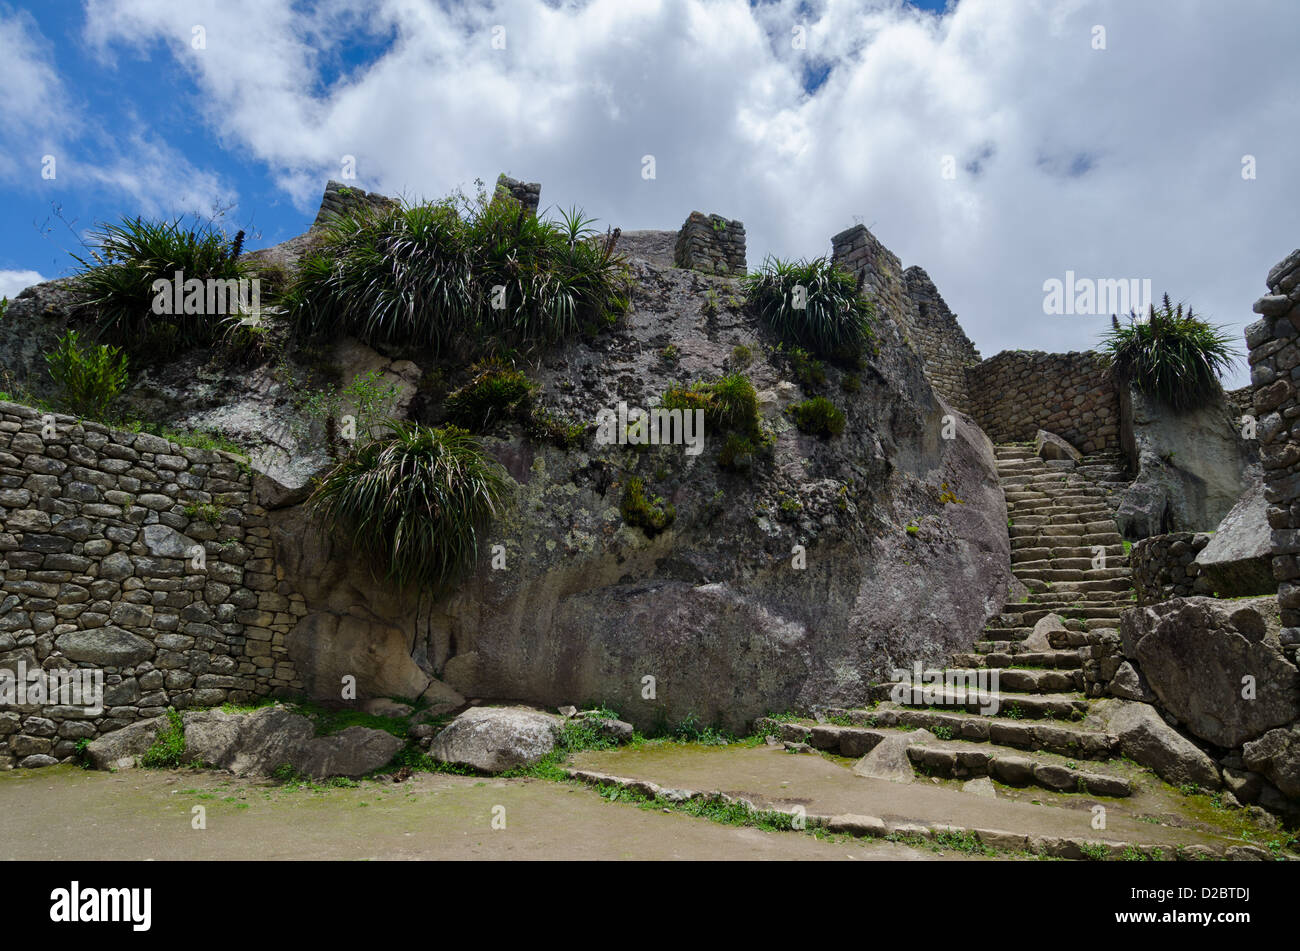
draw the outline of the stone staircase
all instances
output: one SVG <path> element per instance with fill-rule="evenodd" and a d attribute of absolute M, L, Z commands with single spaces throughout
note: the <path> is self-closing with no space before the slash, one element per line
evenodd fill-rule
<path fill-rule="evenodd" d="M 1133 764 L 1118 764 L 1118 737 L 1086 724 L 1090 695 L 1101 696 L 1100 658 L 1112 652 L 1121 611 L 1133 606 L 1128 560 L 1107 498 L 1124 481 L 1123 467 L 1117 455 L 1087 457 L 1079 466 L 1039 459 L 1028 444 L 996 446 L 999 476 L 1007 499 L 1013 573 L 1030 592 L 1023 601 L 1005 605 L 970 651 L 955 654 L 943 675 L 948 685 L 914 696 L 895 681 L 876 685 L 871 696 L 878 704 L 870 710 L 829 709 L 816 727 L 787 724 L 783 731 L 816 747 L 859 757 L 893 734 L 925 729 L 936 738 L 908 745 L 907 754 L 915 771 L 951 780 L 988 776 L 1011 787 L 1035 786 L 1061 793 L 1127 798 L 1134 790 Z M 1029 640 L 1037 623 L 1051 613 L 1064 619 L 1043 637 Z M 991 672 L 997 672 L 997 690 L 970 688 L 989 681 Z"/>

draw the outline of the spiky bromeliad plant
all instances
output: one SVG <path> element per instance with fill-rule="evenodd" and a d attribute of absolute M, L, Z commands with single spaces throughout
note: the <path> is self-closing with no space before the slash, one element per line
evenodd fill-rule
<path fill-rule="evenodd" d="M 859 295 L 860 288 L 853 276 L 824 257 L 806 261 L 787 261 L 769 256 L 758 271 L 743 278 L 747 298 L 758 317 L 786 343 L 805 348 L 822 357 L 851 358 L 859 354 L 871 337 L 871 305 Z"/>
<path fill-rule="evenodd" d="M 1152 304 L 1144 321 L 1131 312 L 1125 325 L 1112 316 L 1112 329 L 1105 334 L 1100 349 L 1109 360 L 1119 380 L 1179 411 L 1196 408 L 1221 391 L 1220 375 L 1231 367 L 1240 354 L 1232 345 L 1232 336 L 1194 315 L 1191 306 L 1184 311 L 1182 303 L 1174 306 L 1166 293 L 1159 308 Z"/>
<path fill-rule="evenodd" d="M 576 210 L 564 216 L 563 224 L 538 219 L 513 200 L 487 201 L 483 195 L 459 210 L 453 200 L 379 208 L 367 207 L 336 217 L 327 225 L 322 250 L 306 259 L 287 301 L 295 328 L 308 335 L 351 333 L 365 342 L 410 343 L 440 353 L 463 341 L 483 350 L 553 341 L 581 329 L 606 324 L 625 308 L 622 261 L 614 254 L 612 242 L 600 239 Z"/>
<path fill-rule="evenodd" d="M 72 255 L 81 267 L 75 285 L 81 313 L 92 316 L 98 335 L 122 346 L 144 359 L 159 359 L 194 346 L 212 344 L 222 331 L 222 314 L 156 314 L 153 309 L 155 280 L 173 281 L 178 271 L 185 279 L 235 281 L 250 276 L 251 270 L 240 261 L 243 231 L 231 241 L 209 223 L 186 224 L 184 220 L 152 221 L 138 217 L 123 219 L 120 224 L 103 224 L 91 233 L 90 259 Z"/>
<path fill-rule="evenodd" d="M 356 551 L 383 568 L 387 577 L 399 587 L 414 585 L 439 591 L 455 581 L 477 556 L 479 534 L 502 509 L 508 491 L 504 472 L 467 432 L 451 425 L 440 429 L 390 419 L 378 436 L 366 440 L 321 479 L 309 502 L 328 524 L 343 531 Z"/>

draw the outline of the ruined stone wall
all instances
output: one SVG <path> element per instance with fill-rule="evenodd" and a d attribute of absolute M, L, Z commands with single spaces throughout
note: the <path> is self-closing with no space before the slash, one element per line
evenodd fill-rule
<path fill-rule="evenodd" d="M 498 177 L 495 194 L 504 194 L 520 202 L 528 214 L 536 215 L 540 201 L 540 183 L 527 183 L 508 177 L 503 173 Z"/>
<path fill-rule="evenodd" d="M 1118 391 L 1100 355 L 1090 352 L 1051 354 L 1035 351 L 1005 351 L 966 370 L 967 388 L 970 395 L 970 413 L 995 443 L 1032 441 L 1040 428 L 1061 436 L 1085 454 L 1120 448 L 1120 409 Z"/>
<path fill-rule="evenodd" d="M 743 276 L 746 272 L 746 237 L 743 223 L 738 220 L 730 220 L 714 214 L 708 216 L 694 210 L 688 217 L 679 233 L 674 252 L 674 263 L 680 267 L 725 276 Z"/>
<path fill-rule="evenodd" d="M 1253 305 L 1261 319 L 1247 328 L 1246 333 L 1263 472 L 1268 521 L 1272 531 L 1273 574 L 1279 582 L 1278 595 L 1283 627 L 1282 642 L 1291 647 L 1300 643 L 1300 397 L 1296 388 L 1300 377 L 1300 346 L 1296 340 L 1300 330 L 1300 250 L 1295 251 L 1268 272 L 1266 283 L 1269 292 Z"/>
<path fill-rule="evenodd" d="M 1213 593 L 1207 580 L 1202 580 L 1200 566 L 1195 563 L 1195 558 L 1211 539 L 1210 533 L 1177 532 L 1154 536 L 1134 542 L 1130 554 L 1130 567 L 1139 605 L 1153 604 L 1173 598 Z"/>
<path fill-rule="evenodd" d="M 75 755 L 78 741 L 175 709 L 239 702 L 275 692 L 298 692 L 302 686 L 285 652 L 284 637 L 304 609 L 301 599 L 277 595 L 265 512 L 251 501 L 251 478 L 238 457 L 222 452 L 184 447 L 150 434 L 125 432 L 0 401 L 0 671 L 80 668 L 104 673 L 102 707 L 39 702 L 0 705 L 0 768 L 46 765 Z"/>
<path fill-rule="evenodd" d="M 918 266 L 908 267 L 903 276 L 909 298 L 913 304 L 909 314 L 911 323 L 907 332 L 909 340 L 922 358 L 934 389 L 955 407 L 965 411 L 971 402 L 966 387 L 966 368 L 981 361 L 978 351 L 963 331 L 927 273 Z"/>
<path fill-rule="evenodd" d="M 863 226 L 857 225 L 832 237 L 832 260 L 846 269 L 862 282 L 862 292 L 872 300 L 878 319 L 893 319 L 913 351 L 921 358 L 932 387 L 955 408 L 966 411 L 969 401 L 966 386 L 965 368 L 980 361 L 979 353 L 961 328 L 926 272 L 916 265 L 903 271 L 900 260 Z"/>

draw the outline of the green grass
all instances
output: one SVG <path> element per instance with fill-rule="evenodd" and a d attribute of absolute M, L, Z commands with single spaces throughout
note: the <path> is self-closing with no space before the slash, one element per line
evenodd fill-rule
<path fill-rule="evenodd" d="M 504 471 L 467 432 L 453 426 L 437 429 L 406 422 L 388 421 L 380 434 L 363 441 L 320 480 L 308 503 L 328 527 L 339 529 L 357 552 L 382 568 L 387 578 L 399 587 L 418 584 L 437 591 L 452 583 L 476 560 L 481 534 L 505 506 L 509 483 Z"/>
<path fill-rule="evenodd" d="M 501 420 L 527 414 L 530 408 L 530 400 L 537 387 L 524 373 L 496 359 L 488 359 L 471 367 L 472 378 L 463 386 L 449 394 L 443 403 L 449 422 L 473 432 L 483 432 Z"/>
<path fill-rule="evenodd" d="M 186 753 L 186 748 L 182 716 L 174 709 L 169 707 L 166 713 L 167 723 L 159 731 L 153 743 L 141 757 L 141 765 L 147 768 L 173 768 L 181 765 Z"/>
<path fill-rule="evenodd" d="M 676 515 L 675 507 L 670 503 L 665 503 L 662 497 L 648 497 L 643 479 L 637 476 L 629 476 L 626 480 L 619 510 L 627 524 L 639 527 L 650 537 L 657 535 L 668 527 L 674 522 Z"/>

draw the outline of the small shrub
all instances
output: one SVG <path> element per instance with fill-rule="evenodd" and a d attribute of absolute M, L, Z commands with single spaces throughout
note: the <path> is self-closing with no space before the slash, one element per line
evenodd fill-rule
<path fill-rule="evenodd" d="M 823 437 L 837 436 L 843 432 L 846 422 L 845 416 L 830 400 L 819 396 L 791 406 L 789 410 L 795 421 L 796 425 L 802 432 Z"/>
<path fill-rule="evenodd" d="M 817 387 L 826 383 L 825 365 L 805 349 L 797 346 L 788 348 L 778 344 L 777 352 L 785 354 L 788 359 L 791 373 L 795 380 L 807 388 Z"/>
<path fill-rule="evenodd" d="M 252 273 L 239 259 L 243 232 L 232 242 L 210 224 L 197 223 L 187 226 L 184 220 L 154 221 L 138 217 L 115 224 L 102 224 L 91 232 L 92 249 L 89 260 L 73 255 L 81 267 L 75 284 L 80 313 L 90 318 L 101 336 L 128 349 L 133 354 L 145 360 L 160 359 L 190 347 L 211 345 L 221 334 L 221 314 L 155 314 L 155 280 L 173 281 L 178 271 L 184 279 L 236 281 Z"/>
<path fill-rule="evenodd" d="M 525 374 L 496 360 L 486 360 L 471 368 L 473 375 L 471 380 L 446 398 L 444 407 L 451 422 L 468 430 L 481 432 L 503 419 L 526 413 L 530 399 L 536 387 Z"/>
<path fill-rule="evenodd" d="M 676 366 L 680 361 L 680 352 L 678 347 L 673 344 L 669 344 L 662 349 L 659 354 L 660 358 L 663 362 L 672 366 Z"/>
<path fill-rule="evenodd" d="M 1190 306 L 1184 313 L 1183 304 L 1173 305 L 1166 293 L 1160 307 L 1151 304 L 1147 319 L 1141 320 L 1132 311 L 1125 326 L 1112 316 L 1112 330 L 1105 335 L 1101 348 L 1119 380 L 1179 411 L 1197 408 L 1221 392 L 1220 376 L 1231 367 L 1240 355 L 1232 346 L 1232 337 L 1222 329 L 1195 316 Z"/>
<path fill-rule="evenodd" d="M 547 343 L 610 324 L 626 309 L 625 269 L 610 240 L 590 228 L 592 221 L 571 210 L 557 223 L 537 218 L 512 199 L 490 201 L 482 190 L 475 201 L 415 203 L 379 208 L 367 206 L 337 217 L 326 226 L 322 251 L 305 259 L 287 300 L 291 321 L 296 329 L 307 336 L 353 334 L 366 343 L 412 344 L 440 354 L 461 343 L 486 350 L 490 345 Z"/>
<path fill-rule="evenodd" d="M 60 402 L 75 414 L 103 418 L 109 406 L 125 387 L 128 381 L 127 359 L 118 348 L 102 344 L 83 346 L 77 331 L 69 329 L 59 340 L 54 350 L 46 355 L 49 373 L 60 389 Z"/>
<path fill-rule="evenodd" d="M 871 337 L 869 303 L 860 297 L 858 284 L 851 274 L 824 258 L 795 262 L 768 257 L 758 271 L 742 279 L 747 298 L 760 320 L 777 334 L 783 342 L 805 348 L 820 357 L 853 358 L 860 354 Z"/>
<path fill-rule="evenodd" d="M 640 477 L 630 476 L 626 481 L 620 509 L 626 524 L 641 527 L 647 536 L 653 537 L 673 523 L 675 519 L 675 507 L 670 503 L 666 505 L 661 497 L 656 497 L 652 500 L 646 497 L 644 481 Z"/>
<path fill-rule="evenodd" d="M 388 578 L 400 587 L 418 583 L 438 590 L 454 581 L 477 557 L 479 534 L 501 510 L 508 490 L 505 473 L 467 432 L 453 425 L 438 430 L 409 422 L 387 421 L 385 431 L 362 442 L 320 480 L 309 502 L 330 527 L 337 526 L 345 533 L 356 550 L 383 567 Z"/>
<path fill-rule="evenodd" d="M 753 357 L 753 352 L 748 346 L 741 344 L 733 348 L 731 355 L 731 365 L 738 370 L 744 369 L 752 363 Z"/>
<path fill-rule="evenodd" d="M 187 518 L 191 520 L 201 520 L 215 527 L 221 525 L 221 511 L 217 506 L 210 504 L 192 504 L 185 507 L 184 511 Z"/>

